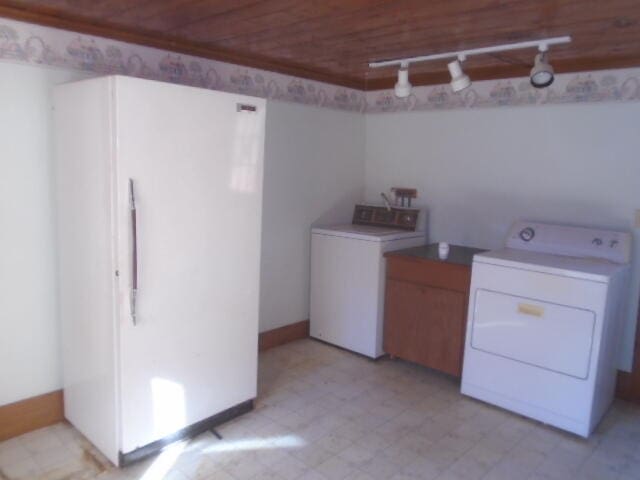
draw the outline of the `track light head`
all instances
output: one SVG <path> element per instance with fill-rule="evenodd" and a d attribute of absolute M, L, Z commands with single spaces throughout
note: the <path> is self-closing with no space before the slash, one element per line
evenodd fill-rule
<path fill-rule="evenodd" d="M 533 67 L 530 74 L 530 81 L 532 86 L 536 88 L 544 88 L 552 84 L 554 80 L 554 68 L 548 63 L 546 46 L 541 45 L 539 53 L 536 55 Z"/>
<path fill-rule="evenodd" d="M 394 89 L 395 91 L 395 95 L 400 98 L 404 98 L 408 97 L 411 93 L 412 86 L 409 80 L 408 75 L 408 71 L 409 63 L 402 63 L 400 68 L 398 72 L 398 79 Z"/>
<path fill-rule="evenodd" d="M 458 57 L 460 58 L 452 62 L 448 63 L 448 69 L 450 73 L 452 79 L 450 83 L 453 92 L 458 92 L 463 90 L 471 85 L 471 81 L 468 75 L 464 74 L 460 61 L 465 59 L 463 57 Z"/>

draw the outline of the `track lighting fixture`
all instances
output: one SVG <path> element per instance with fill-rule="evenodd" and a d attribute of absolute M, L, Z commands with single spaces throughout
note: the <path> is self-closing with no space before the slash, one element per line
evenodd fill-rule
<path fill-rule="evenodd" d="M 453 93 L 463 90 L 471 85 L 471 81 L 468 75 L 464 74 L 462 69 L 461 62 L 465 60 L 465 56 L 461 55 L 457 59 L 452 62 L 448 63 L 448 69 L 452 79 L 450 83 Z"/>
<path fill-rule="evenodd" d="M 405 98 L 410 95 L 412 86 L 408 78 L 408 69 L 409 65 L 408 62 L 403 62 L 398 72 L 398 79 L 394 89 L 395 91 L 395 95 L 400 98 Z"/>
<path fill-rule="evenodd" d="M 421 62 L 455 58 L 447 65 L 452 78 L 451 85 L 453 92 L 459 92 L 471 84 L 470 78 L 463 72 L 461 64 L 468 56 L 538 47 L 539 52 L 535 58 L 535 62 L 530 75 L 531 84 L 537 88 L 543 88 L 551 84 L 554 78 L 554 71 L 547 59 L 547 50 L 550 45 L 562 44 L 571 42 L 571 36 L 563 36 L 524 42 L 484 47 L 473 49 L 392 60 L 368 63 L 370 68 L 375 68 L 399 65 L 398 80 L 395 86 L 395 92 L 398 97 L 405 98 L 411 94 L 411 85 L 408 79 L 408 70 L 409 64 Z"/>
<path fill-rule="evenodd" d="M 545 44 L 541 44 L 539 48 L 539 52 L 535 57 L 534 65 L 530 74 L 530 81 L 532 86 L 536 88 L 543 88 L 552 84 L 554 80 L 554 68 L 548 63 L 547 56 L 547 49 Z"/>

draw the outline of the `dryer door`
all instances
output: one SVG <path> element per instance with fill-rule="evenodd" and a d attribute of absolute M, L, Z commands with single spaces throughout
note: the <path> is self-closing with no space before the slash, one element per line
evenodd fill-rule
<path fill-rule="evenodd" d="M 591 310 L 550 302 L 540 299 L 484 289 L 476 289 L 475 307 L 473 315 L 471 337 L 471 347 L 475 349 L 581 379 L 588 378 L 597 315 Z"/>

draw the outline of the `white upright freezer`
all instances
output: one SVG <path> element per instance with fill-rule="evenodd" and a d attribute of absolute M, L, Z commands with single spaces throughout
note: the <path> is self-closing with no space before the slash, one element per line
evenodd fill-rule
<path fill-rule="evenodd" d="M 123 465 L 149 454 L 176 436 L 197 433 L 252 408 L 257 386 L 257 343 L 265 101 L 261 99 L 134 78 L 111 76 L 58 86 L 54 94 L 55 147 L 59 243 L 60 309 L 62 328 L 65 416 L 116 465 Z"/>

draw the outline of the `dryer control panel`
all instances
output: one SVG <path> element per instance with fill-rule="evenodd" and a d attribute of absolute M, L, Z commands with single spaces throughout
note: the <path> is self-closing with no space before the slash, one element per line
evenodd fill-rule
<path fill-rule="evenodd" d="M 626 263 L 630 262 L 632 237 L 630 233 L 626 232 L 533 222 L 518 221 L 511 228 L 507 237 L 506 246 L 511 248 L 577 257 L 586 257 L 604 259 L 618 263 Z"/>

